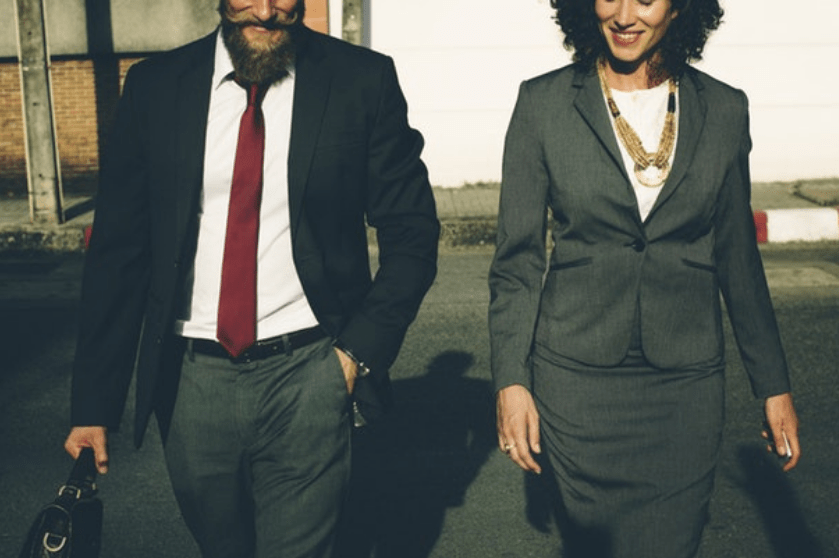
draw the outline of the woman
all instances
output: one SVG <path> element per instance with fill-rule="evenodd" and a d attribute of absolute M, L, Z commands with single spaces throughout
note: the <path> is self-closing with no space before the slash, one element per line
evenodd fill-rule
<path fill-rule="evenodd" d="M 541 472 L 534 455 L 546 450 L 574 536 L 564 538 L 565 547 L 587 557 L 676 558 L 695 556 L 706 519 L 723 426 L 723 380 L 724 358 L 720 292 L 723 296 L 755 396 L 764 400 L 770 448 L 787 457 L 784 470 L 793 469 L 800 457 L 798 422 L 790 394 L 787 369 L 757 245 L 750 204 L 748 113 L 746 95 L 687 65 L 700 57 L 707 37 L 719 24 L 722 12 L 716 0 L 553 0 L 552 5 L 576 63 L 523 83 L 506 138 L 497 249 L 490 273 L 492 366 L 497 395 L 499 447 L 525 471 Z M 552 249 L 546 262 L 547 209 L 553 214 Z"/>

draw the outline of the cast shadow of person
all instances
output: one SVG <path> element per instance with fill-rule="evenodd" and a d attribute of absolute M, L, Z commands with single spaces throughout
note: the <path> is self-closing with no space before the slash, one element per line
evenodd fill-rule
<path fill-rule="evenodd" d="M 493 390 L 489 381 L 465 377 L 474 360 L 470 353 L 449 351 L 438 355 L 429 363 L 426 375 L 394 382 L 395 409 L 378 424 L 356 431 L 353 440 L 353 475 L 336 545 L 336 558 L 427 558 L 440 535 L 446 510 L 463 505 L 467 489 L 495 447 Z"/>
<path fill-rule="evenodd" d="M 836 555 L 832 553 L 825 554 L 818 540 L 808 526 L 794 490 L 785 474 L 775 462 L 777 458 L 758 445 L 741 445 L 738 450 L 737 454 L 743 476 L 738 482 L 742 488 L 752 499 L 759 510 L 761 519 L 776 558 L 820 558 Z"/>
<path fill-rule="evenodd" d="M 570 520 L 565 512 L 561 495 L 550 462 L 544 454 L 535 456 L 543 471 L 540 475 L 529 473 L 523 473 L 527 521 L 538 531 L 548 533 L 554 525 L 559 532 L 562 542 L 562 549 L 559 555 L 563 558 L 610 558 L 613 554 L 613 544 L 606 530 L 595 526 L 581 526 Z"/>
<path fill-rule="evenodd" d="M 742 476 L 737 482 L 758 507 L 763 524 L 776 558 L 823 558 L 829 555 L 824 553 L 818 540 L 808 527 L 793 489 L 773 457 L 760 447 L 743 445 L 739 448 L 738 453 Z M 612 555 L 611 543 L 606 534 L 595 528 L 583 528 L 572 523 L 564 513 L 559 492 L 547 459 L 539 459 L 543 469 L 543 475 L 526 474 L 524 478 L 527 516 L 531 526 L 543 532 L 550 531 L 552 521 L 559 530 L 563 543 L 562 558 L 607 558 Z"/>

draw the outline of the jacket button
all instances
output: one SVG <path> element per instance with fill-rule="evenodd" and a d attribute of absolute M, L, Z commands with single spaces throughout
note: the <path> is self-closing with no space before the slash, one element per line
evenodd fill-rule
<path fill-rule="evenodd" d="M 642 252 L 645 248 L 646 244 L 645 243 L 642 239 L 636 239 L 630 246 L 637 252 Z"/>

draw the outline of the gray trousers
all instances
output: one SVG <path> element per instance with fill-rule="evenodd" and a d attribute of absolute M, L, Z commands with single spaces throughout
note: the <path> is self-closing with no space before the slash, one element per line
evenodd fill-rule
<path fill-rule="evenodd" d="M 172 422 L 164 450 L 172 486 L 183 516 L 205 558 L 325 558 L 331 555 L 336 525 L 348 482 L 350 469 L 350 401 L 340 363 L 329 341 L 324 339 L 286 355 L 279 355 L 251 363 L 233 364 L 229 360 L 193 353 L 188 342 Z"/>

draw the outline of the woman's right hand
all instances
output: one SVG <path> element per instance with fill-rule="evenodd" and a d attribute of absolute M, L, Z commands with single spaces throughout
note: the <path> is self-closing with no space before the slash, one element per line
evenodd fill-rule
<path fill-rule="evenodd" d="M 74 460 L 77 459 L 82 448 L 87 447 L 91 447 L 94 451 L 95 461 L 99 474 L 105 474 L 108 470 L 107 439 L 107 429 L 103 426 L 77 426 L 72 429 L 65 442 L 64 447 Z"/>
<path fill-rule="evenodd" d="M 541 468 L 534 458 L 533 453 L 540 454 L 539 416 L 531 393 L 522 385 L 516 384 L 505 387 L 498 392 L 496 397 L 497 429 L 499 449 L 506 454 L 525 471 L 541 474 Z"/>

